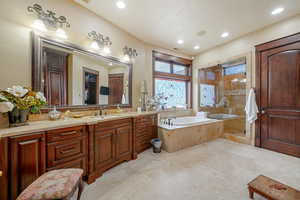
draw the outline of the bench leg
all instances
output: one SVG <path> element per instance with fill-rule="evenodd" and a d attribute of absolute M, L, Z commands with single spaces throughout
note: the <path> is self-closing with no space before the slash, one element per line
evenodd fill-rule
<path fill-rule="evenodd" d="M 248 186 L 249 194 L 249 198 L 252 199 L 254 198 L 254 191 L 249 187 Z"/>
<path fill-rule="evenodd" d="M 83 186 L 83 182 L 81 178 L 78 186 L 78 195 L 77 200 L 80 200 L 84 185 Z"/>

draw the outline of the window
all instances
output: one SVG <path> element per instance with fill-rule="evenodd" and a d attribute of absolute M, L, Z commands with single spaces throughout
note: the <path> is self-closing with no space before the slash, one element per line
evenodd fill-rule
<path fill-rule="evenodd" d="M 169 73 L 171 73 L 171 64 L 166 62 L 159 61 L 155 61 L 155 71 Z"/>
<path fill-rule="evenodd" d="M 203 107 L 208 106 L 212 106 L 210 107 L 214 106 L 215 102 L 215 87 L 214 85 L 204 84 L 200 84 L 200 106 Z"/>
<path fill-rule="evenodd" d="M 246 73 L 246 64 L 240 64 L 238 65 L 231 66 L 225 67 L 224 68 L 224 75 L 230 75 L 239 74 Z"/>
<path fill-rule="evenodd" d="M 154 72 L 153 76 L 154 86 L 154 95 L 159 96 L 163 96 L 167 98 L 166 105 L 167 108 L 178 107 L 186 108 L 191 106 L 191 80 L 192 78 L 190 74 L 192 61 L 185 59 L 172 56 L 160 53 L 153 51 L 154 67 L 153 65 Z"/>
<path fill-rule="evenodd" d="M 168 97 L 167 102 L 167 108 L 177 107 L 181 107 L 185 108 L 187 104 L 187 99 L 186 95 L 187 85 L 185 81 L 173 80 L 164 79 L 156 78 L 155 81 L 155 95 L 162 95 Z"/>
<path fill-rule="evenodd" d="M 173 72 L 174 74 L 183 75 L 187 75 L 187 67 L 186 66 L 174 64 L 173 67 Z"/>

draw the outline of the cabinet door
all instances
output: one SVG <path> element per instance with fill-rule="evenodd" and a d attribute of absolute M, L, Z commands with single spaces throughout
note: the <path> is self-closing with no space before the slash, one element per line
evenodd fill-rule
<path fill-rule="evenodd" d="M 125 126 L 123 127 L 117 128 L 116 133 L 116 152 L 117 158 L 118 160 L 123 158 L 126 159 L 125 157 L 129 157 L 127 158 L 129 159 L 132 153 L 132 130 L 131 126 Z"/>
<path fill-rule="evenodd" d="M 96 128 L 95 135 L 95 162 L 95 168 L 98 169 L 114 163 L 116 159 L 115 158 L 116 153 L 115 152 L 115 129 L 101 130 L 97 130 Z"/>
<path fill-rule="evenodd" d="M 36 134 L 24 136 L 16 137 L 11 137 L 10 140 L 11 162 L 10 161 L 11 173 L 11 199 L 16 199 L 18 194 L 21 192 L 41 175 L 45 172 L 45 135 L 42 133 Z"/>

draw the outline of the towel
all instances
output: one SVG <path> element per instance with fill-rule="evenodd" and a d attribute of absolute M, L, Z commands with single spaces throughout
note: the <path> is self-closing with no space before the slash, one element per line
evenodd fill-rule
<path fill-rule="evenodd" d="M 254 122 L 257 118 L 257 113 L 259 112 L 256 102 L 255 92 L 254 92 L 253 88 L 251 88 L 249 94 L 249 96 L 248 96 L 245 108 L 246 114 L 246 118 L 247 120 L 250 124 Z"/>

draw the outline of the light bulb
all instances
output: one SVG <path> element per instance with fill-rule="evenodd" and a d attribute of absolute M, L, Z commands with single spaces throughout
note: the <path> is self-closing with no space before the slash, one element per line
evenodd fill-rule
<path fill-rule="evenodd" d="M 108 54 L 112 53 L 111 52 L 110 48 L 106 46 L 103 48 L 103 53 Z"/>
<path fill-rule="evenodd" d="M 98 43 L 94 41 L 91 43 L 91 48 L 95 50 L 99 50 L 100 49 Z"/>
<path fill-rule="evenodd" d="M 38 31 L 42 32 L 46 32 L 47 30 L 46 26 L 45 25 L 42 20 L 38 19 L 34 20 L 34 21 L 32 25 L 32 27 Z"/>
<path fill-rule="evenodd" d="M 56 36 L 57 36 L 63 39 L 67 39 L 68 38 L 64 30 L 60 28 L 59 27 L 56 31 Z"/>
<path fill-rule="evenodd" d="M 193 49 L 197 50 L 201 47 L 197 45 L 193 47 L 195 48 Z"/>
<path fill-rule="evenodd" d="M 125 62 L 129 62 L 130 60 L 130 59 L 128 55 L 124 55 L 123 60 Z"/>
<path fill-rule="evenodd" d="M 178 40 L 177 43 L 179 44 L 183 44 L 185 42 L 182 40 Z"/>

